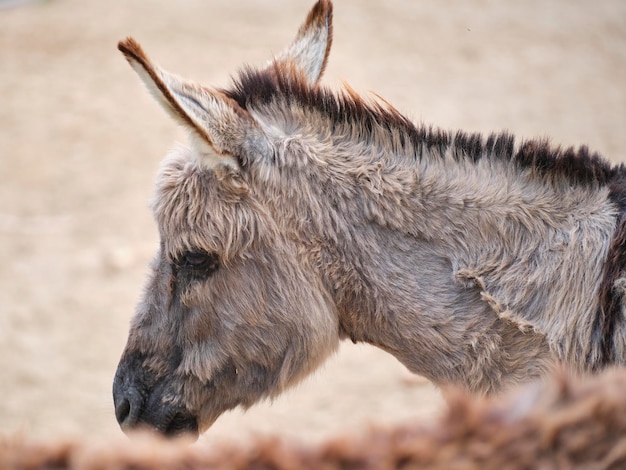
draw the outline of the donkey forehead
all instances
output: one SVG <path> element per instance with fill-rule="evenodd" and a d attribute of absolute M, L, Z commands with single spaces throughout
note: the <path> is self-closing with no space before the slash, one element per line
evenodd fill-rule
<path fill-rule="evenodd" d="M 257 218 L 262 212 L 251 198 L 246 184 L 236 170 L 231 167 L 222 165 L 211 167 L 201 164 L 191 148 L 179 148 L 164 160 L 158 177 L 153 209 L 160 233 L 168 255 L 174 256 L 186 250 L 199 248 L 212 252 L 227 252 L 242 247 L 240 242 L 235 245 L 244 234 L 248 239 L 254 236 Z"/>

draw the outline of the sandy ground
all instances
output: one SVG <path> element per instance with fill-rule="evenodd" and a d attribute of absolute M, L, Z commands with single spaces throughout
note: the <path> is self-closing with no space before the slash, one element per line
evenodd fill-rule
<path fill-rule="evenodd" d="M 312 2 L 307 0 L 113 1 L 54 0 L 0 10 L 0 434 L 120 436 L 112 411 L 111 380 L 158 236 L 148 206 L 159 160 L 183 134 L 150 98 L 115 47 L 118 40 L 130 34 L 140 40 L 152 57 L 171 71 L 212 84 L 224 86 L 242 63 L 261 64 L 290 41 Z M 334 87 L 344 80 L 360 91 L 374 90 L 414 118 L 443 127 L 480 131 L 509 129 L 523 137 L 550 135 L 554 142 L 569 145 L 587 144 L 615 162 L 626 161 L 626 1 L 527 0 L 523 2 L 428 0 L 337 0 L 335 7 L 335 42 L 324 81 Z M 415 417 L 428 420 L 443 405 L 439 393 L 423 380 L 407 380 L 409 374 L 393 358 L 371 347 L 348 344 L 313 377 L 273 403 L 223 416 L 203 439 L 241 438 L 251 433 L 273 432 L 312 440 L 346 429 L 361 428 L 373 422 L 395 422 Z"/>

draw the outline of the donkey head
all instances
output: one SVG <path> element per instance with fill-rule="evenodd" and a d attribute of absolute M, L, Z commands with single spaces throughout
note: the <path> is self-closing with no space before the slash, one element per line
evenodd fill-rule
<path fill-rule="evenodd" d="M 336 347 L 338 340 L 337 313 L 317 274 L 303 261 L 302 250 L 295 247 L 268 206 L 254 175 L 263 161 L 272 161 L 280 141 L 259 118 L 223 91 L 201 86 L 163 71 L 151 62 L 136 42 L 130 38 L 119 43 L 120 50 L 160 104 L 191 133 L 190 147 L 178 149 L 164 163 L 158 180 L 154 211 L 162 240 L 144 294 L 131 323 L 129 337 L 114 379 L 113 392 L 116 416 L 124 431 L 145 425 L 168 435 L 189 432 L 195 435 L 210 426 L 221 413 L 237 406 L 248 407 L 262 398 L 274 396 L 309 373 Z M 325 67 L 330 46 L 332 6 L 329 1 L 320 0 L 313 8 L 292 44 L 268 66 L 269 73 L 290 73 L 307 86 L 315 86 Z"/>

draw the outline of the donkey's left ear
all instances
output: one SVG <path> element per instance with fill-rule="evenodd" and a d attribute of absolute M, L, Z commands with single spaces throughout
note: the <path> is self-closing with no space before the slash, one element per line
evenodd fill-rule
<path fill-rule="evenodd" d="M 292 67 L 304 76 L 310 85 L 316 84 L 322 75 L 327 63 L 332 41 L 332 16 L 333 8 L 330 0 L 319 0 L 310 11 L 304 23 L 300 28 L 295 39 L 292 44 L 275 59 L 275 63 L 280 66 Z"/>
<path fill-rule="evenodd" d="M 262 132 L 251 115 L 233 100 L 220 92 L 180 78 L 161 69 L 151 62 L 138 43 L 131 38 L 118 42 L 118 47 L 154 97 L 171 116 L 190 131 L 195 138 L 192 142 L 195 148 L 208 165 L 222 164 L 238 168 L 245 158 L 245 148 L 250 141 L 257 141 Z"/>

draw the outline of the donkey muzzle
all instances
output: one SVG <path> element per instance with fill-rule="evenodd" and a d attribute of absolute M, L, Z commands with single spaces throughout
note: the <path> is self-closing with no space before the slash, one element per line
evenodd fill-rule
<path fill-rule="evenodd" d="M 197 418 L 183 406 L 164 399 L 168 396 L 172 396 L 169 392 L 170 387 L 167 378 L 145 381 L 145 372 L 138 374 L 125 370 L 124 364 L 121 363 L 117 370 L 113 384 L 113 399 L 116 418 L 122 430 L 127 434 L 137 430 L 146 429 L 155 431 L 167 437 L 172 437 L 184 435 L 197 439 L 199 435 Z"/>

